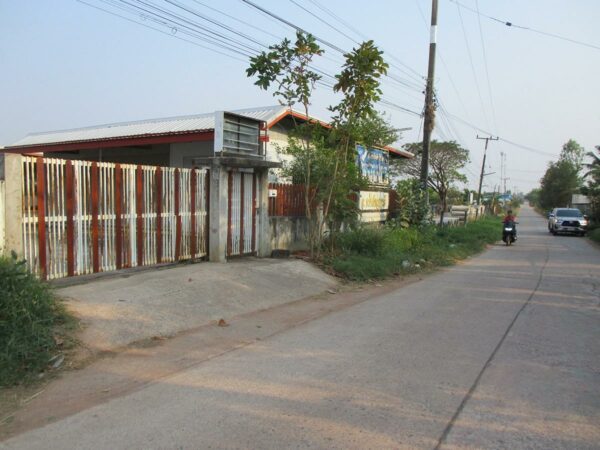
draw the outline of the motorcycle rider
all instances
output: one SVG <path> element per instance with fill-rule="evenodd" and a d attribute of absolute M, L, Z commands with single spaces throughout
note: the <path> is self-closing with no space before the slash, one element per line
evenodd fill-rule
<path fill-rule="evenodd" d="M 516 218 L 517 217 L 513 215 L 513 212 L 510 208 L 503 220 L 503 224 L 506 225 L 507 223 L 511 223 L 513 227 L 514 237 L 516 241 L 517 239 Z"/>

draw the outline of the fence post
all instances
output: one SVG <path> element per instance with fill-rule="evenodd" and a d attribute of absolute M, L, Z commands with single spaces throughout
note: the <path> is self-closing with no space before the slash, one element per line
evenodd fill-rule
<path fill-rule="evenodd" d="M 91 166 L 91 205 L 92 215 L 91 220 L 92 234 L 92 238 L 93 272 L 99 272 L 99 222 L 98 218 L 99 212 L 99 171 L 97 162 L 93 162 Z"/>
<path fill-rule="evenodd" d="M 65 163 L 65 180 L 66 202 L 66 225 L 67 247 L 67 268 L 68 276 L 73 276 L 75 272 L 74 253 L 74 168 L 71 160 L 67 160 Z"/>
<path fill-rule="evenodd" d="M 20 257 L 24 257 L 23 198 L 23 189 L 25 181 L 23 174 L 23 168 L 24 158 L 18 154 L 4 154 L 4 176 L 0 183 L 4 182 L 4 196 L 0 199 L 0 203 L 4 202 L 4 212 L 0 212 L 0 219 L 3 223 L 0 227 L 4 226 L 4 238 L 0 243 L 0 254 L 3 250 L 8 255 L 12 250 Z"/>
<path fill-rule="evenodd" d="M 176 220 L 176 232 L 175 255 L 175 261 L 179 261 L 181 252 L 182 223 L 180 213 L 180 171 L 177 167 L 174 172 L 174 212 Z"/>
<path fill-rule="evenodd" d="M 143 192 L 144 188 L 143 183 L 143 177 L 142 168 L 139 164 L 136 169 L 136 224 L 137 230 L 136 229 L 137 246 L 137 266 L 143 266 L 143 248 L 144 244 L 143 227 Z"/>
<path fill-rule="evenodd" d="M 197 184 L 196 173 L 196 169 L 192 167 L 190 174 L 190 203 L 191 201 L 190 210 L 190 246 L 191 260 L 195 259 L 196 253 L 196 235 L 197 237 L 196 228 L 196 188 Z"/>
<path fill-rule="evenodd" d="M 156 194 L 156 212 L 157 216 L 156 223 L 156 246 L 157 264 L 162 262 L 162 215 L 162 174 L 161 167 L 157 167 L 155 172 Z"/>
<path fill-rule="evenodd" d="M 40 156 L 36 158 L 36 172 L 37 184 L 36 184 L 38 224 L 38 241 L 39 263 L 40 274 L 42 279 L 45 279 L 47 275 L 46 238 L 46 229 L 45 218 L 46 214 L 45 209 L 45 196 L 44 194 L 46 185 L 45 176 L 45 166 L 43 157 Z"/>
<path fill-rule="evenodd" d="M 122 186 L 122 170 L 120 164 L 116 164 L 115 167 L 115 232 L 116 262 L 116 268 L 120 270 L 123 266 L 122 256 L 123 254 L 123 238 L 122 215 L 122 197 L 123 193 Z"/>

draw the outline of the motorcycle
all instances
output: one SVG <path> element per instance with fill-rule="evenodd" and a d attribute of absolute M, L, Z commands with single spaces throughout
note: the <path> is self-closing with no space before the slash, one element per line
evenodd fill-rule
<path fill-rule="evenodd" d="M 503 225 L 503 230 L 502 239 L 504 243 L 505 241 L 506 246 L 509 246 L 516 241 L 516 233 L 515 222 L 504 222 Z"/>

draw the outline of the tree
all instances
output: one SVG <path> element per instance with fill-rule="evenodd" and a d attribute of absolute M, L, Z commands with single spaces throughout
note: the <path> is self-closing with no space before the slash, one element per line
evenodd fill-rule
<path fill-rule="evenodd" d="M 562 159 L 558 161 L 550 164 L 541 181 L 539 198 L 540 206 L 544 209 L 550 209 L 557 206 L 566 206 L 570 203 L 572 195 L 578 188 L 580 184 L 576 167 L 570 161 Z"/>
<path fill-rule="evenodd" d="M 431 142 L 429 159 L 430 165 L 430 169 L 427 184 L 431 188 L 439 195 L 441 211 L 440 224 L 443 223 L 444 214 L 447 207 L 448 194 L 450 190 L 456 182 L 467 182 L 466 176 L 460 172 L 466 165 L 469 161 L 469 151 L 463 148 L 454 141 L 439 142 L 435 140 Z M 422 147 L 422 143 L 411 143 L 404 145 L 404 149 L 416 155 L 415 158 L 400 161 L 396 162 L 395 170 L 398 174 L 414 178 L 419 178 L 421 167 Z"/>
<path fill-rule="evenodd" d="M 324 53 L 312 35 L 297 31 L 295 43 L 286 38 L 279 44 L 269 46 L 269 52 L 263 52 L 256 56 L 250 58 L 250 64 L 246 71 L 248 77 L 256 76 L 255 85 L 266 91 L 275 84 L 274 96 L 279 98 L 280 103 L 292 108 L 299 103 L 302 107 L 307 118 L 310 117 L 309 110 L 311 97 L 316 84 L 320 80 L 321 76 L 310 68 L 314 58 Z M 312 169 L 315 165 L 316 148 L 312 141 L 322 142 L 313 135 L 318 130 L 314 123 L 309 121 L 301 126 L 296 125 L 294 132 L 290 138 L 288 149 L 291 154 L 298 157 L 298 164 L 302 165 L 303 176 L 301 182 L 305 187 L 304 195 L 305 207 L 305 213 L 309 222 L 309 239 L 310 249 L 312 255 L 319 239 L 315 224 L 318 219 L 314 214 L 315 194 Z M 292 115 L 294 122 L 297 120 Z"/>
<path fill-rule="evenodd" d="M 591 162 L 584 165 L 587 170 L 583 177 L 587 179 L 586 193 L 590 199 L 591 203 L 593 219 L 597 222 L 600 222 L 600 146 L 595 146 L 598 156 L 593 152 L 588 152 L 587 156 L 591 158 Z"/>
<path fill-rule="evenodd" d="M 310 122 L 295 126 L 296 130 L 290 134 L 287 147 L 281 150 L 294 157 L 284 170 L 294 181 L 305 185 L 306 215 L 309 221 L 309 238 L 311 257 L 318 257 L 326 222 L 333 231 L 338 223 L 350 221 L 358 215 L 356 205 L 348 196 L 365 185 L 365 181 L 357 170 L 355 144 L 359 142 L 368 145 L 386 145 L 396 140 L 397 134 L 387 122 L 374 110 L 374 105 L 380 98 L 379 80 L 386 72 L 388 67 L 379 51 L 372 41 L 368 41 L 344 55 L 345 62 L 333 88 L 334 92 L 343 94 L 338 105 L 329 108 L 335 114 L 330 128 Z M 257 76 L 256 85 L 265 90 L 275 85 L 274 95 L 291 108 L 299 102 L 303 107 L 306 117 L 310 117 L 309 110 L 312 93 L 320 76 L 311 69 L 312 60 L 323 53 L 312 36 L 297 32 L 295 44 L 285 38 L 280 44 L 269 47 L 270 51 L 251 58 L 247 76 Z M 322 213 L 315 213 L 316 206 L 320 206 Z"/>
<path fill-rule="evenodd" d="M 544 209 L 550 209 L 557 206 L 565 206 L 569 204 L 573 194 L 577 192 L 583 185 L 583 179 L 580 174 L 583 166 L 583 158 L 585 154 L 585 149 L 572 139 L 563 145 L 561 153 L 558 161 L 550 163 L 547 170 L 541 180 L 539 199 L 540 206 Z"/>
<path fill-rule="evenodd" d="M 571 163 L 578 172 L 582 170 L 583 166 L 583 159 L 586 154 L 585 149 L 574 140 L 570 139 L 568 142 L 563 145 L 560 157 L 561 160 L 567 161 Z"/>

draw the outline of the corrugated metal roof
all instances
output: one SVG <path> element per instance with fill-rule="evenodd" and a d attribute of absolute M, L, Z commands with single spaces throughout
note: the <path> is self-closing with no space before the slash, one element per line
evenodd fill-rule
<path fill-rule="evenodd" d="M 74 142 L 81 142 L 121 138 L 175 134 L 206 131 L 214 129 L 214 113 L 207 113 L 203 114 L 192 115 L 108 124 L 67 130 L 32 133 L 8 147 L 15 147 Z M 244 109 L 231 111 L 233 113 L 268 122 L 274 119 L 285 112 L 288 108 L 278 105 L 269 107 Z"/>
<path fill-rule="evenodd" d="M 215 113 L 205 113 L 203 114 L 191 115 L 107 124 L 67 130 L 36 133 L 30 134 L 6 148 L 17 147 L 25 147 L 52 144 L 61 144 L 65 143 L 99 141 L 113 139 L 190 133 L 214 130 Z M 287 112 L 293 111 L 287 107 L 280 105 L 233 110 L 229 112 L 265 122 L 270 126 L 274 120 L 281 118 Z M 390 147 L 385 148 L 392 152 L 407 157 L 413 157 L 412 153 Z M 298 117 L 305 117 L 303 113 L 293 110 Z M 314 119 L 324 123 L 327 123 L 318 119 Z"/>

